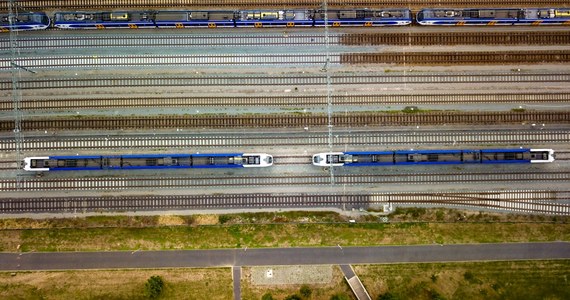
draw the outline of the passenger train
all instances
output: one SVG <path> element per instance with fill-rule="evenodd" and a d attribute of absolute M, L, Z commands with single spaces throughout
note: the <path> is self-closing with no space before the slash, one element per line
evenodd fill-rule
<path fill-rule="evenodd" d="M 325 11 L 321 10 L 298 9 L 296 10 L 245 10 L 241 11 L 221 10 L 187 11 L 124 11 L 102 12 L 56 12 L 54 19 L 54 27 L 66 29 L 87 28 L 169 28 L 204 27 L 214 28 L 219 27 L 300 27 L 325 26 Z M 375 26 L 398 25 L 408 25 L 412 23 L 411 12 L 406 9 L 384 9 L 380 10 L 358 9 L 348 10 L 327 10 L 328 26 Z"/>
<path fill-rule="evenodd" d="M 273 156 L 263 153 L 222 153 L 220 154 L 151 154 L 84 156 L 62 156 L 28 157 L 24 159 L 24 170 L 40 172 L 48 171 L 116 170 L 149 169 L 223 168 L 237 168 L 268 167 L 273 165 Z M 435 164 L 487 164 L 510 163 L 549 163 L 555 161 L 555 155 L 553 149 L 530 149 L 520 148 L 514 149 L 458 150 L 414 150 L 392 151 L 342 152 L 319 153 L 312 156 L 312 163 L 316 166 L 375 166 L 398 165 Z"/>
<path fill-rule="evenodd" d="M 5 32 L 10 30 L 15 31 L 36 30 L 40 30 L 47 29 L 50 25 L 50 19 L 43 11 L 38 13 L 19 13 L 11 16 L 8 14 L 0 14 L 0 31 Z"/>
<path fill-rule="evenodd" d="M 443 9 L 438 8 L 434 9 L 423 9 L 418 12 L 416 18 L 417 23 L 421 25 L 570 25 L 570 9 L 550 8 L 523 8 L 485 9 Z"/>
<path fill-rule="evenodd" d="M 8 14 L 0 14 L 0 31 L 17 30 L 41 30 L 51 26 L 64 29 L 146 28 L 241 27 L 310 27 L 325 26 L 325 14 L 328 21 L 327 25 L 332 27 L 347 26 L 405 26 L 414 22 L 411 10 L 403 8 L 375 9 L 354 8 L 325 10 L 317 9 L 251 10 L 165 10 L 79 12 L 81 11 L 63 12 L 56 12 L 52 21 L 44 12 L 34 12 L 20 13 L 13 17 L 11 26 Z M 570 25 L 570 8 L 494 8 L 488 9 L 426 8 L 419 11 L 415 17 L 418 25 Z"/>
<path fill-rule="evenodd" d="M 375 166 L 398 165 L 411 165 L 458 164 L 489 164 L 512 163 L 546 163 L 553 162 L 555 158 L 553 149 L 490 149 L 488 150 L 416 150 L 394 151 L 347 152 L 338 152 L 320 153 L 313 155 L 312 160 L 314 166 Z"/>
<path fill-rule="evenodd" d="M 144 169 L 175 169 L 198 168 L 237 168 L 268 167 L 273 164 L 273 158 L 271 155 L 262 153 L 223 153 L 221 154 L 145 154 L 123 155 L 83 156 L 59 156 L 37 157 L 28 157 L 24 159 L 24 170 L 41 172 L 46 171 L 69 171 L 92 170 L 121 170 Z"/>

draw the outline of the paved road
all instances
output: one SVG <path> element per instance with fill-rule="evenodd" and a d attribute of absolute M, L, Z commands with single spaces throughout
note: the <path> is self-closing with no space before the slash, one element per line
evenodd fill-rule
<path fill-rule="evenodd" d="M 551 243 L 517 243 L 495 244 L 437 245 L 403 246 L 299 248 L 289 248 L 247 249 L 205 250 L 169 251 L 101 252 L 14 253 L 0 253 L 0 270 L 49 270 L 72 269 L 135 268 L 190 267 L 252 266 L 269 265 L 337 264 L 364 264 L 420 262 L 500 260 L 557 259 L 570 259 L 570 242 L 553 242 Z"/>

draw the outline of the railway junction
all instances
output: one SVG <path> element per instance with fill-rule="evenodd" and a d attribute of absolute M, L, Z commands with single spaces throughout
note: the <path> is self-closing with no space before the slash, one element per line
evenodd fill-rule
<path fill-rule="evenodd" d="M 546 266 L 535 269 L 567 277 L 567 256 L 555 252 L 568 246 L 570 211 L 570 50 L 569 1 L 420 0 L 334 1 L 215 1 L 123 0 L 107 1 L 13 0 L 0 3 L 0 15 L 11 16 L 0 27 L 0 232 L 3 275 L 14 287 L 25 270 L 92 269 L 93 264 L 57 265 L 70 251 L 132 262 L 132 266 L 102 263 L 103 268 L 155 267 L 168 281 L 170 267 L 224 267 L 219 282 L 231 282 L 234 288 L 220 287 L 220 295 L 207 294 L 207 286 L 190 299 L 259 299 L 267 293 L 280 299 L 299 290 L 300 285 L 252 285 L 256 266 L 287 265 L 271 258 L 255 263 L 254 251 L 286 251 L 299 247 L 311 253 L 334 250 L 344 255 L 362 246 L 381 246 L 369 253 L 392 251 L 396 247 L 426 247 L 418 253 L 406 250 L 395 260 L 340 259 L 296 261 L 293 251 L 291 265 L 333 265 L 329 284 L 307 281 L 314 293 L 306 299 L 376 299 L 388 293 L 405 298 L 453 297 L 496 298 L 506 296 L 505 282 L 498 279 L 473 279 L 470 270 L 433 272 L 415 287 L 398 285 L 373 265 L 390 263 L 452 261 L 462 260 L 524 260 L 538 260 Z M 141 265 L 141 261 L 165 250 L 170 255 L 217 257 L 214 251 L 227 251 L 210 265 Z M 470 8 L 453 26 L 419 25 L 417 15 L 421 10 L 448 11 L 439 21 L 461 17 L 455 12 Z M 24 24 L 28 13 L 44 14 L 51 21 L 38 30 L 8 30 L 15 24 Z M 523 255 L 493 257 L 472 249 L 496 245 L 502 249 L 514 242 Z M 512 26 L 499 26 L 503 19 L 485 19 L 485 25 L 468 26 L 473 20 L 517 13 Z M 464 249 L 457 259 L 441 259 L 436 247 Z M 330 153 L 349 162 L 316 163 L 313 154 Z M 160 27 L 168 16 L 189 16 L 170 28 Z M 542 19 L 523 22 L 526 10 L 542 15 Z M 464 291 L 476 281 L 485 295 Z M 118 239 L 111 238 L 112 231 L 138 232 Z M 134 24 L 134 16 L 144 16 L 149 28 Z M 87 23 L 87 19 L 101 15 L 108 23 Z M 174 283 L 166 297 L 187 298 L 178 294 Z M 61 12 L 75 12 L 70 19 L 55 19 Z M 225 28 L 217 16 L 233 17 Z M 555 290 L 552 298 L 564 298 L 568 292 Z M 443 278 L 461 285 L 443 288 Z M 29 298 L 29 292 L 0 295 Z M 547 19 L 558 20 L 561 25 L 544 26 Z M 205 26 L 193 25 L 201 18 L 210 18 Z M 404 150 L 408 155 L 405 163 L 396 157 Z M 376 11 L 377 19 L 358 20 Z M 86 25 L 94 29 L 62 29 Z M 282 26 L 279 17 L 292 20 Z M 388 152 L 395 156 L 383 163 Z M 46 264 L 47 256 L 59 257 Z M 140 297 L 135 291 L 126 298 Z M 381 23 L 384 19 L 403 23 Z M 529 158 L 532 153 L 545 156 Z"/>

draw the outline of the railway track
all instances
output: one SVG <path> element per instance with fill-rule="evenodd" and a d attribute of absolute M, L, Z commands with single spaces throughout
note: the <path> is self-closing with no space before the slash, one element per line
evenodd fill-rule
<path fill-rule="evenodd" d="M 228 75 L 210 75 L 198 74 L 194 76 L 158 76 L 146 77 L 142 76 L 120 77 L 97 77 L 83 78 L 71 77 L 59 78 L 55 77 L 51 79 L 23 77 L 18 81 L 19 90 L 42 89 L 109 88 L 114 88 L 118 86 L 122 88 L 137 87 L 190 87 L 213 86 L 303 86 L 326 85 L 326 75 L 300 74 L 285 74 L 278 76 L 262 74 Z M 570 82 L 570 73 L 529 73 L 525 72 L 495 73 L 418 73 L 393 72 L 386 73 L 371 72 L 366 73 L 332 74 L 330 78 L 333 85 L 349 85 L 360 84 L 364 85 L 425 84 L 431 84 L 508 83 Z M 0 83 L 0 91 L 12 91 L 12 80 L 2 79 Z"/>
<path fill-rule="evenodd" d="M 567 31 L 546 32 L 544 31 L 520 32 L 507 31 L 501 32 L 492 32 L 487 31 L 483 32 L 418 32 L 398 33 L 380 32 L 356 34 L 343 34 L 338 37 L 338 44 L 345 45 L 404 45 L 408 46 L 447 45 L 547 45 L 570 44 L 570 36 Z"/>
<path fill-rule="evenodd" d="M 14 62 L 9 58 L 0 58 L 0 70 L 9 70 L 13 68 L 13 63 L 30 70 L 39 69 L 88 68 L 147 67 L 162 67 L 167 66 L 186 67 L 242 67 L 277 66 L 322 65 L 328 56 L 332 65 L 354 64 L 427 65 L 467 65 L 559 63 L 570 62 L 570 50 L 530 50 L 528 51 L 485 51 L 417 52 L 351 53 L 332 53 L 328 55 L 320 53 L 274 54 L 208 54 L 188 55 L 184 54 L 176 55 L 149 54 L 145 55 L 84 55 L 25 57 L 17 58 Z"/>
<path fill-rule="evenodd" d="M 316 147 L 323 147 L 328 146 L 328 135 L 321 132 L 308 132 L 302 135 L 295 133 L 248 134 L 236 133 L 216 133 L 212 134 L 194 133 L 165 134 L 157 133 L 135 134 L 123 133 L 117 134 L 62 135 L 49 133 L 41 136 L 30 133 L 26 134 L 20 145 L 21 151 L 31 151 L 42 153 L 48 151 L 103 150 L 111 150 L 123 152 L 127 149 L 140 149 L 142 154 L 150 149 L 169 149 L 169 151 L 188 151 L 188 149 L 205 149 L 275 147 L 299 146 Z M 385 145 L 392 145 L 389 149 L 394 150 L 421 145 L 436 145 L 448 147 L 452 145 L 458 148 L 466 146 L 479 145 L 542 145 L 556 143 L 570 143 L 570 130 L 551 130 L 542 128 L 542 130 L 466 130 L 456 131 L 442 128 L 436 131 L 418 131 L 360 130 L 356 131 L 336 129 L 333 138 L 333 144 L 340 148 L 348 145 L 360 147 L 368 147 L 372 146 L 381 149 L 387 149 Z M 10 152 L 16 150 L 14 137 L 0 138 L 0 151 Z"/>
<path fill-rule="evenodd" d="M 97 177 L 33 178 L 8 179 L 0 180 L 0 191 L 80 191 L 129 190 L 174 188 L 178 189 L 191 187 L 196 188 L 213 188 L 250 189 L 254 187 L 305 186 L 357 185 L 422 184 L 460 184 L 464 186 L 468 184 L 493 184 L 509 182 L 567 182 L 570 178 L 570 172 L 564 171 L 545 171 L 537 172 L 525 170 L 521 172 L 486 172 L 444 173 L 425 173 L 389 174 L 385 172 L 378 174 L 335 174 L 333 183 L 328 171 L 315 175 L 271 175 L 267 176 L 257 175 L 247 172 L 240 172 L 232 176 L 223 175 L 166 177 L 156 176 L 130 176 L 125 178 L 101 176 Z"/>
<path fill-rule="evenodd" d="M 325 54 L 304 53 L 296 54 L 239 54 L 204 54 L 188 55 L 184 54 L 178 55 L 147 54 L 125 55 L 76 55 L 54 56 L 30 57 L 21 57 L 14 60 L 14 63 L 29 70 L 37 69 L 86 68 L 107 68 L 144 67 L 155 67 L 174 66 L 179 67 L 186 66 L 215 67 L 213 68 L 239 66 L 239 67 L 250 66 L 258 67 L 261 66 L 284 66 L 307 65 L 322 65 L 326 58 Z M 0 58 L 0 70 L 9 70 L 13 68 L 11 58 Z M 340 56 L 332 54 L 331 64 L 340 64 Z"/>
<path fill-rule="evenodd" d="M 570 50 L 532 50 L 530 51 L 460 51 L 447 52 L 443 51 L 439 52 L 397 52 L 375 53 L 354 53 L 340 54 L 340 64 L 377 64 L 422 65 L 453 65 L 492 64 L 526 64 L 570 62 Z M 333 60 L 334 64 L 338 62 Z"/>
<path fill-rule="evenodd" d="M 243 106 L 285 107 L 314 106 L 323 106 L 328 105 L 327 96 L 323 95 L 301 96 L 274 95 L 270 96 L 222 96 L 218 97 L 192 96 L 181 97 L 177 96 L 141 97 L 87 97 L 83 99 L 40 99 L 28 97 L 20 101 L 19 109 L 24 110 L 55 110 L 102 109 L 130 107 L 177 107 L 200 106 L 212 107 Z M 353 95 L 331 95 L 332 103 L 337 106 L 348 105 L 388 105 L 397 104 L 408 105 L 431 104 L 462 104 L 485 103 L 517 104 L 565 103 L 570 101 L 570 93 L 523 93 L 473 94 L 375 94 Z M 0 101 L 0 111 L 13 111 L 13 101 Z"/>
<path fill-rule="evenodd" d="M 8 214 L 31 213 L 66 213 L 154 211 L 167 210 L 224 209 L 267 208 L 317 208 L 366 209 L 372 206 L 406 206 L 411 205 L 456 207 L 474 209 L 487 209 L 514 212 L 563 215 L 570 215 L 570 205 L 561 202 L 569 200 L 569 191 L 496 191 L 437 193 L 384 193 L 362 194 L 242 194 L 196 195 L 149 196 L 91 197 L 47 197 L 39 199 L 35 198 L 0 198 L 0 213 Z"/>
<path fill-rule="evenodd" d="M 20 164 L 16 162 L 18 161 L 12 160 L 0 160 L 0 170 L 15 170 L 20 168 Z"/>
<path fill-rule="evenodd" d="M 16 0 L 16 7 L 23 10 L 60 10 L 64 8 L 69 9 L 73 8 L 84 9 L 115 8 L 119 7 L 126 8 L 162 8 L 169 7 L 173 8 L 196 7 L 275 7 L 279 8 L 288 7 L 305 7 L 316 8 L 322 6 L 322 1 L 318 0 L 270 0 L 261 2 L 249 0 L 132 0 Z M 507 0 L 503 1 L 493 0 L 413 0 L 328 0 L 327 5 L 333 7 L 409 7 L 413 8 L 430 7 L 443 7 L 447 6 L 460 7 L 503 7 L 507 6 L 518 7 L 524 6 L 531 7 L 535 7 L 544 6 L 548 7 L 555 6 L 569 6 L 570 2 L 566 0 L 556 0 L 552 1 L 544 0 Z M 8 10 L 8 1 L 0 2 L 0 10 Z"/>
<path fill-rule="evenodd" d="M 124 35 L 89 35 L 89 33 L 79 36 L 62 35 L 48 38 L 44 37 L 22 36 L 18 36 L 18 43 L 15 45 L 16 49 L 28 50 L 33 49 L 91 48 L 96 47 L 115 48 L 136 47 L 214 47 L 257 46 L 284 46 L 289 45 L 293 46 L 324 45 L 326 42 L 323 34 L 299 34 L 289 33 L 285 35 L 281 32 L 272 34 L 267 33 L 253 34 L 193 34 L 176 35 L 152 34 L 142 34 L 138 31 L 136 34 Z M 340 34 L 329 34 L 329 40 L 330 44 L 339 44 Z M 10 44 L 8 39 L 2 39 L 0 42 L 0 49 L 6 50 L 10 49 Z"/>
<path fill-rule="evenodd" d="M 183 47 L 214 47 L 263 46 L 292 46 L 325 45 L 326 40 L 323 34 L 282 33 L 228 34 L 187 34 L 167 35 L 161 34 L 151 35 L 138 33 L 127 35 L 91 35 L 87 33 L 81 36 L 72 36 L 66 35 L 50 37 L 19 36 L 15 48 L 23 50 L 38 49 L 43 50 L 47 49 L 92 48 L 96 47 L 113 48 L 138 47 L 160 47 L 164 48 Z M 458 32 L 409 32 L 405 33 L 375 32 L 357 34 L 335 33 L 329 34 L 329 45 L 361 46 L 366 45 L 404 45 L 408 46 L 447 45 L 563 45 L 570 44 L 570 36 L 567 31 L 534 31 L 516 32 L 512 31 L 496 32 L 483 31 L 479 32 Z M 10 50 L 10 43 L 8 39 L 0 39 L 0 50 Z"/>
<path fill-rule="evenodd" d="M 275 155 L 277 156 L 273 156 L 274 161 L 274 165 L 309 165 L 313 162 L 311 156 L 307 155 L 297 156 L 287 156 Z"/>
<path fill-rule="evenodd" d="M 140 129 L 193 128 L 273 128 L 288 128 L 319 127 L 329 126 L 329 117 L 325 114 L 312 114 L 228 115 L 223 114 L 219 115 L 166 115 L 143 117 L 92 117 L 88 116 L 55 118 L 49 119 L 44 118 L 26 119 L 21 121 L 21 131 L 58 131 L 71 129 L 76 130 L 117 130 Z M 332 125 L 340 127 L 391 126 L 403 126 L 455 124 L 510 124 L 531 123 L 570 124 L 570 111 L 535 111 L 513 112 L 472 112 L 438 111 L 439 112 L 399 113 L 347 113 L 332 115 Z M 14 128 L 14 122 L 10 120 L 0 120 L 0 131 L 12 132 Z"/>

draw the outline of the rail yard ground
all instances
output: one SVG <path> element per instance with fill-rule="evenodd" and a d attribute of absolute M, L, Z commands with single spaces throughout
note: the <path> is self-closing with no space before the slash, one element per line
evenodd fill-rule
<path fill-rule="evenodd" d="M 464 26 L 403 26 L 399 28 L 329 28 L 326 38 L 323 28 L 266 28 L 107 30 L 19 32 L 14 43 L 5 34 L 0 46 L 13 51 L 0 55 L 0 111 L 5 117 L 0 123 L 0 188 L 3 192 L 0 203 L 0 255 L 9 254 L 14 267 L 0 274 L 0 299 L 145 299 L 145 281 L 154 274 L 162 276 L 166 284 L 162 299 L 233 299 L 233 284 L 239 280 L 242 299 L 260 299 L 269 292 L 275 300 L 299 293 L 303 283 L 313 291 L 310 299 L 355 299 L 338 265 L 267 266 L 238 263 L 219 264 L 212 268 L 113 269 L 50 271 L 27 271 L 25 260 L 39 263 L 58 259 L 36 259 L 36 252 L 119 252 L 135 260 L 152 261 L 137 255 L 146 250 L 228 249 L 251 256 L 262 248 L 331 247 L 345 254 L 349 246 L 386 245 L 427 245 L 445 261 L 452 261 L 444 250 L 459 244 L 509 243 L 570 241 L 570 216 L 552 216 L 543 213 L 568 213 L 569 146 L 570 56 L 569 26 Z M 397 299 L 570 299 L 570 260 L 554 260 L 352 265 L 373 300 L 387 293 Z M 19 160 L 28 156 L 232 152 L 236 149 L 274 154 L 276 166 L 263 170 L 153 170 L 130 172 L 93 171 L 34 174 L 21 172 Z M 323 169 L 311 166 L 311 155 L 332 149 L 344 151 L 419 149 L 547 148 L 556 150 L 556 161 L 550 164 L 482 166 L 427 166 L 350 169 Z M 68 10 L 99 10 L 121 6 L 134 9 L 209 9 L 260 8 L 259 1 L 243 0 L 113 0 L 66 0 Z M 394 0 L 329 0 L 329 9 L 348 6 L 424 7 L 464 5 L 478 7 L 569 7 L 569 1 L 525 0 Z M 481 201 L 483 212 L 441 208 L 397 208 L 387 215 L 350 198 L 357 192 L 374 194 L 375 203 L 402 205 L 401 198 L 388 193 L 444 193 L 456 209 L 468 200 Z M 343 209 L 283 212 L 280 208 L 313 209 L 316 192 L 343 195 Z M 19 0 L 19 9 L 62 9 L 61 0 Z M 270 0 L 263 7 L 320 5 L 320 0 Z M 269 269 L 303 281 L 294 283 L 272 278 L 269 283 L 254 280 Z M 497 213 L 484 199 L 498 199 L 513 211 L 532 211 L 530 215 Z M 247 193 L 265 194 L 263 205 L 280 211 L 265 213 Z M 302 200 L 291 205 L 282 195 L 303 193 Z M 539 209 L 548 203 L 565 208 L 558 210 Z M 98 269 L 110 258 L 93 259 Z M 315 273 L 329 281 L 310 280 Z M 232 274 L 241 265 L 241 278 Z M 162 259 L 176 250 L 160 252 Z M 200 197 L 179 200 L 183 194 Z M 168 259 L 180 267 L 182 260 Z M 258 213 L 237 213 L 248 209 Z"/>
<path fill-rule="evenodd" d="M 108 217 L 93 217 L 68 219 L 24 220 L 8 219 L 0 220 L 0 251 L 15 252 L 48 251 L 168 250 L 273 247 L 394 245 L 515 242 L 570 241 L 570 218 L 535 215 L 518 215 L 439 209 L 410 208 L 396 210 L 394 214 L 388 216 L 390 223 L 382 223 L 377 215 L 363 215 L 359 218 L 342 216 L 331 212 L 295 212 L 224 215 Z M 355 218 L 357 223 L 348 223 L 350 218 Z"/>

